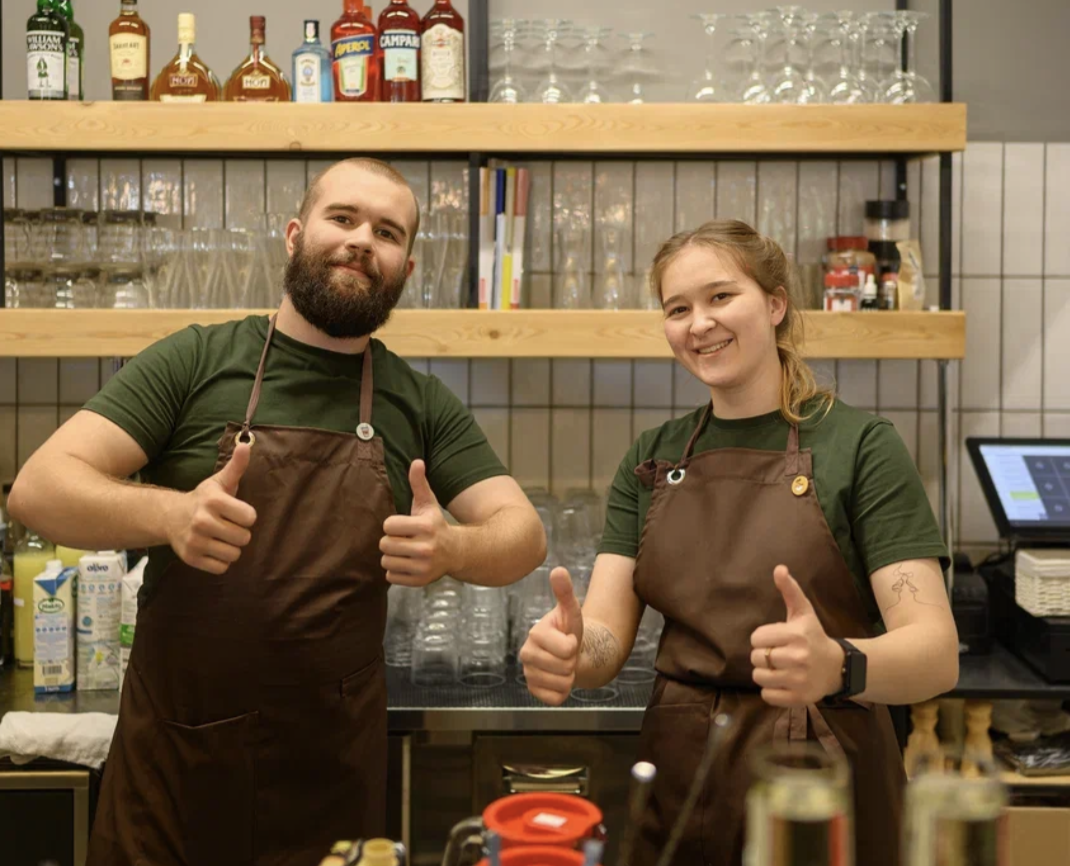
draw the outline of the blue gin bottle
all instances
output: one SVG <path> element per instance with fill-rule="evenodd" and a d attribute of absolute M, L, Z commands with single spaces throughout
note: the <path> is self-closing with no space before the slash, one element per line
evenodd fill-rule
<path fill-rule="evenodd" d="M 304 42 L 294 51 L 292 60 L 293 86 L 293 101 L 310 103 L 333 102 L 333 84 L 331 66 L 332 58 L 329 50 L 320 42 L 319 29 L 319 21 L 307 19 L 304 23 Z"/>

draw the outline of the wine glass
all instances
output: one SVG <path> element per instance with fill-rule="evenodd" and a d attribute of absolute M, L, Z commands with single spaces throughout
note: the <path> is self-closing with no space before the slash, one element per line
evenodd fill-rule
<path fill-rule="evenodd" d="M 765 80 L 766 48 L 772 22 L 771 17 L 768 13 L 762 12 L 743 16 L 747 26 L 753 34 L 752 69 L 742 85 L 741 101 L 746 104 L 768 104 L 771 100 L 771 94 Z"/>
<path fill-rule="evenodd" d="M 839 61 L 834 75 L 827 81 L 829 93 L 829 101 L 834 104 L 858 104 L 866 102 L 866 94 L 854 61 L 852 36 L 856 22 L 856 13 L 849 11 L 831 13 L 832 29 L 832 40 L 837 49 Z"/>
<path fill-rule="evenodd" d="M 520 82 L 515 71 L 519 49 L 518 41 L 529 33 L 528 21 L 508 18 L 492 22 L 492 34 L 501 39 L 501 53 L 503 68 L 502 73 L 493 86 L 488 97 L 488 102 L 506 103 L 513 104 L 524 102 L 527 98 L 525 89 Z"/>
<path fill-rule="evenodd" d="M 862 15 L 854 20 L 850 33 L 851 43 L 851 64 L 857 75 L 862 87 L 866 103 L 878 103 L 883 101 L 884 93 L 877 79 L 869 74 L 866 63 L 866 59 L 868 52 L 868 41 L 872 36 L 870 29 L 871 19 L 869 15 Z"/>
<path fill-rule="evenodd" d="M 775 103 L 788 104 L 803 104 L 813 101 L 810 86 L 804 69 L 796 65 L 795 59 L 800 49 L 800 36 L 804 34 L 803 7 L 795 5 L 776 6 L 783 33 L 782 48 L 782 63 L 776 71 L 772 82 L 771 101 Z"/>
<path fill-rule="evenodd" d="M 899 42 L 895 27 L 895 13 L 883 12 L 874 12 L 866 15 L 867 31 L 868 35 L 862 60 L 862 68 L 866 78 L 872 81 L 877 87 L 879 94 L 878 101 L 884 101 L 887 90 L 894 82 L 900 63 L 897 53 Z"/>
<path fill-rule="evenodd" d="M 538 36 L 542 46 L 541 54 L 547 69 L 546 76 L 539 85 L 535 93 L 535 101 L 547 104 L 567 103 L 573 101 L 571 93 L 564 81 L 557 57 L 560 41 L 571 25 L 571 22 L 565 19 L 544 19 L 539 22 Z"/>
<path fill-rule="evenodd" d="M 612 32 L 611 27 L 591 26 L 582 29 L 580 33 L 586 76 L 586 80 L 579 95 L 579 101 L 585 104 L 597 104 L 608 103 L 613 101 L 605 80 L 611 65 L 605 42 Z"/>
<path fill-rule="evenodd" d="M 906 69 L 897 71 L 890 86 L 885 91 L 885 100 L 894 104 L 926 102 L 936 101 L 935 91 L 931 83 L 916 71 L 916 32 L 921 21 L 927 17 L 927 13 L 904 11 L 897 11 L 895 15 L 895 30 L 901 44 L 905 47 L 906 59 Z"/>
<path fill-rule="evenodd" d="M 645 47 L 644 43 L 656 34 L 648 32 L 631 32 L 618 35 L 627 42 L 622 68 L 628 82 L 628 88 L 626 100 L 629 104 L 641 104 L 649 101 L 645 88 L 648 82 L 657 78 L 659 73 L 653 54 L 649 48 Z"/>
<path fill-rule="evenodd" d="M 703 102 L 709 103 L 718 101 L 720 94 L 717 84 L 717 53 L 714 39 L 719 21 L 726 17 L 724 14 L 716 13 L 692 15 L 692 17 L 702 22 L 707 47 L 704 68 L 702 74 L 697 78 L 693 80 L 689 87 L 688 101 Z"/>

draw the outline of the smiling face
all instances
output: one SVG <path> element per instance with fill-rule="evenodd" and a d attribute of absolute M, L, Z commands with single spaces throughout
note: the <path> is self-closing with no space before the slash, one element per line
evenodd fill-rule
<path fill-rule="evenodd" d="M 416 222 L 416 204 L 410 188 L 388 177 L 351 165 L 341 164 L 320 178 L 317 193 L 304 218 L 291 221 L 286 233 L 290 259 L 283 284 L 296 309 L 311 325 L 333 337 L 358 337 L 368 335 L 384 325 L 401 294 L 413 264 L 408 255 Z"/>
<path fill-rule="evenodd" d="M 710 388 L 715 404 L 741 402 L 740 395 L 752 389 L 778 391 L 780 379 L 780 366 L 776 342 L 776 329 L 787 312 L 787 299 L 783 288 L 770 295 L 741 269 L 732 255 L 705 245 L 692 243 L 679 250 L 664 270 L 661 281 L 661 293 L 665 335 L 677 360 L 690 372 Z"/>

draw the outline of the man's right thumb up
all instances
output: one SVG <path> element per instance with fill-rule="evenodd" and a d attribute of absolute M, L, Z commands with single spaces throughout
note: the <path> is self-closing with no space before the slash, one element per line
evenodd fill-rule
<path fill-rule="evenodd" d="M 215 476 L 215 480 L 229 496 L 236 496 L 240 482 L 250 463 L 251 449 L 251 443 L 241 442 L 236 447 L 230 460 Z"/>
<path fill-rule="evenodd" d="M 582 640 L 583 630 L 583 621 L 581 607 L 575 595 L 571 578 L 569 572 L 564 567 L 556 567 L 551 573 L 550 577 L 551 587 L 557 602 L 557 624 L 562 632 L 576 636 L 578 640 Z"/>

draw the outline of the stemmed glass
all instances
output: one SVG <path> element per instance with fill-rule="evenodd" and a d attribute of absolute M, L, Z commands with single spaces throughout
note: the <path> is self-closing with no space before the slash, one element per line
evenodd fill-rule
<path fill-rule="evenodd" d="M 537 88 L 535 95 L 535 101 L 549 104 L 567 103 L 572 101 L 572 96 L 564 81 L 557 60 L 557 53 L 560 42 L 572 23 L 564 19 L 543 19 L 539 24 L 538 36 L 543 46 L 541 54 L 547 67 L 546 77 Z"/>
<path fill-rule="evenodd" d="M 884 93 L 879 81 L 868 73 L 866 62 L 868 52 L 868 41 L 872 34 L 870 29 L 871 15 L 862 15 L 853 21 L 850 35 L 852 64 L 861 83 L 866 102 L 873 103 L 883 102 Z"/>
<path fill-rule="evenodd" d="M 586 81 L 579 96 L 579 101 L 586 104 L 597 104 L 608 103 L 613 101 L 605 82 L 605 78 L 610 68 L 609 53 L 604 43 L 612 32 L 610 27 L 591 26 L 583 28 L 580 34 L 582 41 L 582 48 L 586 73 Z"/>
<path fill-rule="evenodd" d="M 926 102 L 936 101 L 935 91 L 931 83 L 916 71 L 916 32 L 921 21 L 928 16 L 921 12 L 899 11 L 895 13 L 895 29 L 901 43 L 906 48 L 906 70 L 898 69 L 891 84 L 885 91 L 885 100 L 895 104 Z"/>
<path fill-rule="evenodd" d="M 658 70 L 651 51 L 643 43 L 655 35 L 649 32 L 631 32 L 618 35 L 628 42 L 622 66 L 628 82 L 628 90 L 626 101 L 631 104 L 641 104 L 648 101 L 645 91 L 645 84 L 658 76 Z"/>
<path fill-rule="evenodd" d="M 854 12 L 845 11 L 832 14 L 833 27 L 832 38 L 838 50 L 839 63 L 836 73 L 827 83 L 829 90 L 829 101 L 834 104 L 857 104 L 866 102 L 866 94 L 853 57 L 853 42 L 852 35 L 855 30 L 856 20 Z"/>
<path fill-rule="evenodd" d="M 492 34 L 501 39 L 501 50 L 503 69 L 501 76 L 494 84 L 488 97 L 488 102 L 505 103 L 514 104 L 524 102 L 527 98 L 525 90 L 514 71 L 519 50 L 518 41 L 529 33 L 528 22 L 518 19 L 508 18 L 492 22 Z"/>
<path fill-rule="evenodd" d="M 741 95 L 741 101 L 746 104 L 768 104 L 772 97 L 765 81 L 766 47 L 770 35 L 771 19 L 767 12 L 744 15 L 747 26 L 753 34 L 752 57 L 752 69 L 743 84 Z"/>
<path fill-rule="evenodd" d="M 817 71 L 817 66 L 815 45 L 817 38 L 819 17 L 816 13 L 804 12 L 801 18 L 801 31 L 800 40 L 804 51 L 806 67 L 804 74 L 806 82 L 806 88 L 803 94 L 808 104 L 823 103 L 829 101 L 828 88 Z"/>
<path fill-rule="evenodd" d="M 894 83 L 900 62 L 896 52 L 898 48 L 898 40 L 895 28 L 895 13 L 883 12 L 874 12 L 866 15 L 867 37 L 862 60 L 862 70 L 866 79 L 871 81 L 876 85 L 879 95 L 877 102 L 884 101 L 887 89 Z"/>
<path fill-rule="evenodd" d="M 717 83 L 717 53 L 714 39 L 718 22 L 727 16 L 719 13 L 693 15 L 692 17 L 702 22 L 707 46 L 705 64 L 701 76 L 693 80 L 689 88 L 688 100 L 699 102 L 716 102 L 721 97 Z"/>
<path fill-rule="evenodd" d="M 804 32 L 803 17 L 804 11 L 801 6 L 778 6 L 777 11 L 783 31 L 783 63 L 777 71 L 772 83 L 771 101 L 775 103 L 790 104 L 803 104 L 814 101 L 806 74 L 794 61 L 799 52 L 800 37 Z"/>

